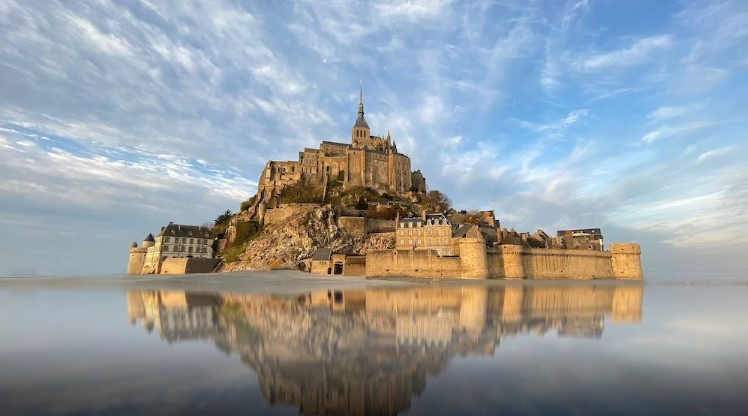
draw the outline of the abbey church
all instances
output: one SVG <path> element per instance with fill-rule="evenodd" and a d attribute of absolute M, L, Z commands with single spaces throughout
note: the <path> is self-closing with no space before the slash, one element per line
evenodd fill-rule
<path fill-rule="evenodd" d="M 364 117 L 363 94 L 361 87 L 359 99 L 357 119 L 351 130 L 351 144 L 323 141 L 318 149 L 306 148 L 299 155 L 298 161 L 268 161 L 263 170 L 258 183 L 258 200 L 267 202 L 284 188 L 303 180 L 314 186 L 324 186 L 328 180 L 336 179 L 343 183 L 343 190 L 359 187 L 369 187 L 378 191 L 398 195 L 412 191 L 425 192 L 426 187 L 425 180 L 420 171 L 412 172 L 410 158 L 398 152 L 397 147 L 388 132 L 386 137 L 372 136 L 368 125 Z"/>

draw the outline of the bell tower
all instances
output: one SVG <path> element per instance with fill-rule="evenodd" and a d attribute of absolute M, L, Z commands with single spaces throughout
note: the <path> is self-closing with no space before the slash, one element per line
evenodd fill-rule
<path fill-rule="evenodd" d="M 355 147 L 359 147 L 358 142 L 364 139 L 369 139 L 370 135 L 370 129 L 364 117 L 363 98 L 362 85 L 362 81 L 360 81 L 360 93 L 358 107 L 358 115 L 355 123 L 352 129 L 351 134 L 352 143 Z"/>

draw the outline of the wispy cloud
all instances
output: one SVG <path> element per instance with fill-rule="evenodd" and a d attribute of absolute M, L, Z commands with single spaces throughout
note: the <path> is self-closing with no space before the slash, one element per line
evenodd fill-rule
<path fill-rule="evenodd" d="M 581 65 L 582 69 L 587 70 L 601 70 L 607 68 L 617 68 L 638 65 L 657 51 L 668 47 L 673 43 L 669 35 L 658 35 L 637 40 L 627 47 L 587 57 L 582 60 Z"/>

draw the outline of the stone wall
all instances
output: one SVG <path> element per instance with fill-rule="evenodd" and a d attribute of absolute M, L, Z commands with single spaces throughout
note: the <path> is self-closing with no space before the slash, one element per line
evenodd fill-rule
<path fill-rule="evenodd" d="M 366 273 L 366 256 L 346 256 L 345 261 L 344 270 L 343 274 L 350 276 L 364 276 Z"/>
<path fill-rule="evenodd" d="M 388 220 L 367 218 L 365 222 L 366 224 L 366 233 L 373 233 L 392 232 L 396 228 L 395 220 Z"/>
<path fill-rule="evenodd" d="M 486 248 L 481 239 L 464 238 L 459 241 L 460 257 L 441 257 L 432 250 L 370 250 L 367 254 L 366 275 L 372 277 L 442 277 L 523 279 L 642 279 L 638 245 L 611 245 L 611 252 L 586 250 L 550 249 L 533 249 L 515 245 L 504 245 Z"/>
<path fill-rule="evenodd" d="M 524 249 L 521 255 L 525 278 L 538 279 L 606 279 L 614 278 L 610 252 L 587 250 L 547 249 Z"/>
<path fill-rule="evenodd" d="M 614 277 L 620 279 L 629 279 L 642 280 L 643 276 L 640 258 L 641 251 L 639 245 L 635 243 L 612 243 L 610 246 L 610 252 L 612 256 L 612 265 Z"/>
<path fill-rule="evenodd" d="M 266 210 L 264 221 L 266 225 L 274 223 L 280 222 L 292 216 L 310 212 L 319 207 L 319 204 L 309 203 L 295 203 L 291 204 L 281 204 L 276 208 Z"/>
<path fill-rule="evenodd" d="M 462 273 L 460 257 L 441 257 L 432 250 L 371 250 L 367 252 L 366 267 L 366 276 L 371 277 L 461 277 Z"/>
<path fill-rule="evenodd" d="M 349 234 L 356 238 L 361 238 L 366 236 L 366 219 L 362 217 L 338 217 L 338 226 L 343 230 Z"/>
<path fill-rule="evenodd" d="M 142 274 L 145 261 L 146 251 L 148 249 L 140 248 L 131 248 L 129 253 L 129 257 L 127 273 L 129 275 L 138 275 Z"/>
<path fill-rule="evenodd" d="M 332 273 L 332 266 L 330 260 L 311 260 L 311 268 L 310 272 L 313 274 L 317 274 L 324 275 Z"/>
<path fill-rule="evenodd" d="M 210 258 L 167 258 L 162 261 L 160 274 L 178 274 L 201 273 L 208 273 L 213 271 L 219 260 Z"/>

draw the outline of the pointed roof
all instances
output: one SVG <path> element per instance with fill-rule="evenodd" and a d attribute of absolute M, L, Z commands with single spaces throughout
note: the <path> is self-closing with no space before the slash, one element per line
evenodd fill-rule
<path fill-rule="evenodd" d="M 369 127 L 364 117 L 363 98 L 362 85 L 362 81 L 360 81 L 360 94 L 358 106 L 358 115 L 354 127 L 358 127 L 369 128 Z"/>
<path fill-rule="evenodd" d="M 152 233 L 149 233 L 144 239 L 143 241 L 151 242 L 155 242 L 154 235 L 153 237 Z"/>

